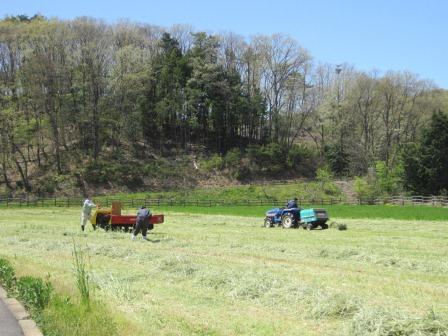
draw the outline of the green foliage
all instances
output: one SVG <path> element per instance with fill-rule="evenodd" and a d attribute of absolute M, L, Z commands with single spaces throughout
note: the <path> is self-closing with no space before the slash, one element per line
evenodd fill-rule
<path fill-rule="evenodd" d="M 406 145 L 403 150 L 402 155 L 403 159 L 404 181 L 405 188 L 410 191 L 414 193 L 418 193 L 426 189 L 426 182 L 428 178 L 425 171 L 421 161 L 421 148 L 419 144 L 412 143 Z"/>
<path fill-rule="evenodd" d="M 230 173 L 232 177 L 236 178 L 238 180 L 244 180 L 249 179 L 253 176 L 254 172 L 250 163 L 244 156 L 238 148 L 234 148 L 226 153 L 223 161 L 226 168 Z"/>
<path fill-rule="evenodd" d="M 240 163 L 241 157 L 241 153 L 239 149 L 237 148 L 235 148 L 227 152 L 224 158 L 224 163 L 227 168 L 232 168 L 238 166 Z"/>
<path fill-rule="evenodd" d="M 255 163 L 258 169 L 261 174 L 271 174 L 275 175 L 281 172 L 285 168 L 285 164 L 287 155 L 283 148 L 279 144 L 273 143 L 262 146 L 250 146 L 247 150 L 248 159 Z"/>
<path fill-rule="evenodd" d="M 188 171 L 191 175 L 191 172 L 189 166 L 189 161 L 183 160 L 176 160 L 173 164 L 172 160 L 166 159 L 161 159 L 148 163 L 142 167 L 138 164 L 136 164 L 133 170 L 135 176 L 135 180 L 140 179 L 147 177 L 162 179 L 168 179 L 172 180 L 181 179 L 186 176 Z"/>
<path fill-rule="evenodd" d="M 327 167 L 322 167 L 318 169 L 317 168 L 316 176 L 316 180 L 324 184 L 332 181 L 333 177 L 331 172 L 329 168 Z"/>
<path fill-rule="evenodd" d="M 376 171 L 376 180 L 377 186 L 382 194 L 391 195 L 395 195 L 399 193 L 402 189 L 402 182 L 403 168 L 401 164 L 398 165 L 393 168 L 388 168 L 384 161 L 377 161 L 375 169 Z"/>
<path fill-rule="evenodd" d="M 293 145 L 289 151 L 285 151 L 279 144 L 272 143 L 264 146 L 254 145 L 248 146 L 246 152 L 241 152 L 239 148 L 234 148 L 228 151 L 224 157 L 217 154 L 212 155 L 209 160 L 205 160 L 202 166 L 207 171 L 221 170 L 226 172 L 231 176 L 237 179 L 242 180 L 251 179 L 263 176 L 278 176 L 282 174 L 293 174 L 301 176 L 314 176 L 316 164 L 315 154 L 313 151 L 303 146 Z M 329 182 L 328 187 L 333 189 Z"/>
<path fill-rule="evenodd" d="M 287 159 L 286 167 L 296 172 L 300 175 L 307 177 L 311 177 L 315 174 L 317 163 L 317 153 L 306 146 L 294 144 L 288 151 L 286 161 Z"/>
<path fill-rule="evenodd" d="M 254 176 L 254 171 L 252 170 L 250 162 L 246 159 L 241 161 L 239 165 L 236 166 L 236 170 L 234 167 L 235 173 L 234 171 L 233 175 L 237 180 L 244 181 L 251 180 Z"/>
<path fill-rule="evenodd" d="M 40 196 L 52 195 L 57 190 L 58 184 L 58 177 L 51 174 L 49 174 L 37 180 L 36 181 L 33 185 L 33 189 L 36 194 Z"/>
<path fill-rule="evenodd" d="M 210 159 L 206 160 L 203 161 L 202 166 L 205 170 L 209 171 L 220 170 L 222 169 L 224 165 L 222 156 L 218 154 L 215 154 L 211 156 Z"/>
<path fill-rule="evenodd" d="M 326 195 L 336 195 L 340 192 L 338 188 L 334 182 L 333 181 L 333 177 L 331 172 L 328 166 L 325 166 L 318 169 L 317 170 L 316 175 L 316 179 L 320 186 L 321 190 L 323 190 Z"/>
<path fill-rule="evenodd" d="M 259 147 L 258 156 L 255 158 L 262 163 L 265 162 L 277 163 L 275 162 L 281 162 L 285 161 L 286 157 L 286 153 L 283 147 L 279 144 L 275 143 L 272 143 L 267 145 Z"/>
<path fill-rule="evenodd" d="M 370 202 L 371 201 L 381 195 L 380 194 L 380 193 L 375 182 L 371 182 L 367 179 L 369 178 L 361 177 L 355 177 L 354 185 L 354 189 L 359 199 Z"/>
<path fill-rule="evenodd" d="M 416 144 L 411 144 L 406 147 L 403 153 L 403 163 L 405 182 L 406 188 L 414 192 L 426 194 L 438 194 L 448 190 L 448 116 L 441 112 L 433 114 L 429 127 L 424 130 L 421 140 Z"/>
<path fill-rule="evenodd" d="M 130 186 L 137 185 L 141 182 L 145 172 L 148 173 L 155 169 L 154 165 L 146 165 L 147 170 L 140 161 L 134 161 L 121 162 L 121 160 L 109 159 L 104 158 L 89 162 L 84 169 L 83 176 L 88 183 L 106 185 L 110 184 L 115 185 L 125 185 Z"/>
<path fill-rule="evenodd" d="M 381 196 L 392 195 L 396 195 L 402 191 L 402 168 L 401 163 L 395 167 L 391 168 L 387 167 L 384 161 L 377 161 L 376 164 L 375 169 L 369 169 L 369 174 L 365 177 L 356 177 L 354 183 L 354 189 L 360 199 L 370 201 Z"/>
<path fill-rule="evenodd" d="M 91 302 L 90 308 L 83 304 L 79 304 L 68 297 L 54 294 L 48 305 L 39 318 L 43 333 L 47 336 L 76 336 L 80 335 L 99 336 L 114 336 L 119 334 L 117 324 L 114 320 L 113 315 L 107 309 L 103 303 Z"/>
<path fill-rule="evenodd" d="M 16 282 L 15 270 L 9 261 L 5 259 L 1 258 L 0 259 L 0 284 L 5 287 L 6 290 L 13 290 Z"/>
<path fill-rule="evenodd" d="M 56 175 L 85 175 L 87 186 L 80 177 L 77 186 L 89 188 L 99 184 L 114 187 L 141 185 L 145 173 L 160 180 L 177 175 L 167 163 L 155 168 L 145 167 L 153 163 L 148 154 L 152 152 L 169 159 L 192 150 L 198 156 L 218 153 L 224 156 L 224 167 L 211 163 L 211 169 L 227 169 L 228 175 L 241 179 L 293 176 L 313 177 L 324 157 L 335 177 L 362 173 L 377 160 L 394 161 L 398 149 L 407 142 L 414 139 L 432 109 L 446 106 L 446 92 L 434 89 L 410 73 L 388 73 L 378 78 L 356 71 L 350 76 L 337 76 L 336 85 L 320 85 L 319 99 L 315 99 L 316 79 L 327 77 L 335 69 L 310 66 L 310 56 L 292 39 L 282 35 L 261 36 L 245 41 L 238 36 L 214 35 L 203 32 L 193 33 L 178 27 L 170 33 L 149 34 L 144 25 L 125 23 L 111 24 L 85 17 L 70 21 L 18 15 L 0 19 L 1 40 L 7 48 L 0 53 L 0 64 L 15 64 L 7 80 L 2 82 L 0 105 L 2 166 L 5 189 L 31 191 L 43 196 L 58 191 L 65 192 L 64 183 L 51 178 Z M 419 147 L 433 167 L 420 160 L 408 164 L 409 190 L 432 190 L 441 183 L 440 193 L 446 188 L 446 164 L 440 164 L 435 156 L 422 148 L 435 148 L 433 143 Z M 122 153 L 122 159 L 109 160 L 110 153 Z M 445 148 L 442 136 L 437 139 L 439 148 Z M 240 161 L 235 154 L 233 148 L 241 149 Z M 415 176 L 423 176 L 426 181 L 419 184 Z M 386 183 L 385 190 L 394 189 L 393 183 Z M 443 127 L 433 134 L 445 134 Z M 188 171 L 182 171 L 180 175 L 187 177 Z M 421 93 L 414 97 L 409 91 Z M 443 149 L 437 157 L 444 157 Z M 141 145 L 145 150 L 134 150 Z"/>
<path fill-rule="evenodd" d="M 48 304 L 50 300 L 52 294 L 53 288 L 50 282 L 45 282 L 41 279 L 30 276 L 26 276 L 18 279 L 16 286 L 17 286 L 17 290 L 18 296 L 21 300 L 26 306 L 28 308 L 34 311 L 39 312 L 43 310 Z"/>
<path fill-rule="evenodd" d="M 345 148 L 336 143 L 335 145 L 327 145 L 325 148 L 325 156 L 331 170 L 336 176 L 344 176 L 348 174 L 349 166 L 349 156 L 346 152 Z"/>
<path fill-rule="evenodd" d="M 81 299 L 82 303 L 89 307 L 90 304 L 90 298 L 91 290 L 90 277 L 89 273 L 87 269 L 87 264 L 86 255 L 84 251 L 80 247 L 76 245 L 75 241 L 73 239 L 73 253 L 72 251 L 74 269 L 75 273 L 76 281 L 76 285 L 78 289 Z"/>

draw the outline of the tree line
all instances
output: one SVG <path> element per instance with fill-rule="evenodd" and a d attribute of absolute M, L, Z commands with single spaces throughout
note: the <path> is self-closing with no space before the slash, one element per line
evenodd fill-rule
<path fill-rule="evenodd" d="M 336 65 L 316 63 L 307 50 L 289 36 L 278 34 L 245 38 L 234 33 L 210 34 L 196 31 L 186 24 L 166 28 L 124 21 L 112 24 L 86 17 L 69 20 L 47 19 L 41 16 L 7 17 L 0 21 L 0 170 L 2 184 L 11 189 L 15 188 L 12 182 L 14 176 L 20 176 L 20 187 L 32 191 L 31 177 L 41 171 L 54 170 L 58 176 L 66 174 L 76 166 L 88 161 L 96 162 L 109 153 L 130 153 L 143 159 L 152 153 L 164 156 L 189 152 L 224 155 L 235 148 L 243 151 L 252 146 L 277 145 L 285 154 L 300 146 L 313 149 L 320 164 L 327 163 L 334 174 L 339 176 L 365 174 L 376 161 L 383 161 L 386 167 L 393 168 L 399 164 L 403 145 L 417 141 L 422 128 L 434 112 L 442 109 L 444 93 L 428 81 L 408 72 L 388 72 L 384 74 L 360 71 L 347 64 Z"/>

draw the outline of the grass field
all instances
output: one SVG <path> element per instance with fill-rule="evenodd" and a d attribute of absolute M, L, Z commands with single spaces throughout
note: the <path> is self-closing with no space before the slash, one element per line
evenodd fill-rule
<path fill-rule="evenodd" d="M 30 274 L 49 278 L 59 292 L 76 298 L 72 259 L 73 241 L 88 253 L 90 273 L 94 284 L 93 296 L 107 306 L 116 328 L 97 331 L 97 335 L 302 335 L 448 335 L 448 324 L 444 318 L 448 313 L 448 224 L 445 209 L 418 208 L 419 214 L 383 207 L 351 210 L 341 206 L 328 209 L 334 220 L 347 224 L 348 231 L 332 229 L 323 231 L 285 230 L 278 228 L 266 229 L 261 227 L 264 208 L 250 210 L 243 207 L 190 208 L 164 209 L 167 222 L 155 229 L 150 242 L 130 241 L 128 233 L 92 231 L 79 232 L 79 209 L 20 209 L 0 210 L 0 257 L 6 257 L 14 264 L 19 274 Z M 55 335 L 80 335 L 75 326 L 63 332 L 53 331 Z M 380 219 L 388 210 L 395 219 Z M 372 218 L 348 218 L 355 211 L 357 217 L 368 216 Z M 232 216 L 237 212 L 245 216 Z"/>
<path fill-rule="evenodd" d="M 388 219 L 411 220 L 429 220 L 448 221 L 448 208 L 420 206 L 402 206 L 388 205 L 384 206 L 376 205 L 325 205 L 316 204 L 312 205 L 302 205 L 303 208 L 313 207 L 318 208 L 324 208 L 328 211 L 330 218 L 359 219 L 369 218 L 372 219 Z M 187 206 L 165 207 L 161 209 L 165 211 L 190 213 L 212 215 L 236 215 L 250 217 L 257 217 L 262 219 L 263 214 L 271 207 L 264 205 L 262 206 L 217 206 L 207 207 Z"/>

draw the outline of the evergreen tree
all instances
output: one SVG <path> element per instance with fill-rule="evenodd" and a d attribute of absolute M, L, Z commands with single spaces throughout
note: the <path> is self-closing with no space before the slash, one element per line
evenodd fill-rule
<path fill-rule="evenodd" d="M 448 116 L 441 112 L 433 114 L 429 127 L 424 130 L 422 138 L 419 143 L 410 145 L 405 148 L 403 156 L 405 185 L 411 191 L 429 195 L 430 194 L 436 195 L 448 191 Z"/>
<path fill-rule="evenodd" d="M 330 167 L 332 172 L 337 176 L 345 176 L 348 172 L 349 160 L 349 156 L 346 152 L 343 146 L 340 146 L 340 144 L 336 144 L 332 145 L 328 145 L 324 147 L 325 155 Z"/>
<path fill-rule="evenodd" d="M 186 141 L 182 135 L 186 133 L 180 129 L 185 126 L 182 122 L 185 118 L 181 117 L 184 113 L 183 108 L 185 98 L 184 89 L 186 81 L 189 76 L 189 69 L 186 58 L 182 54 L 181 50 L 177 41 L 171 37 L 169 33 L 164 33 L 159 43 L 160 53 L 153 60 L 151 78 L 148 89 L 147 100 L 143 110 L 144 132 L 146 138 L 151 142 L 157 140 L 160 147 L 168 139 L 175 143 L 182 143 L 184 146 Z"/>

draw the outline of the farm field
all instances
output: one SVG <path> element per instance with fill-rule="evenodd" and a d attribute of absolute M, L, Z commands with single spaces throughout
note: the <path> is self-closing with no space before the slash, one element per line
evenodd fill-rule
<path fill-rule="evenodd" d="M 410 220 L 448 221 L 448 208 L 439 207 L 417 206 L 376 205 L 325 205 L 315 204 L 313 205 L 301 205 L 302 208 L 324 208 L 329 212 L 330 218 L 359 219 L 371 218 L 372 219 L 387 219 Z M 264 213 L 270 208 L 274 208 L 275 206 L 262 205 L 250 206 L 241 205 L 239 206 L 170 206 L 162 207 L 163 211 L 180 212 L 211 215 L 235 215 L 258 218 L 258 220 L 262 219 Z"/>
<path fill-rule="evenodd" d="M 347 209 L 332 216 L 335 221 L 347 224 L 348 231 L 332 229 L 322 231 L 286 230 L 278 228 L 265 229 L 261 227 L 265 206 L 248 213 L 244 207 L 151 209 L 166 214 L 166 221 L 149 235 L 150 241 L 130 241 L 129 234 L 98 230 L 81 233 L 79 229 L 79 208 L 0 209 L 0 255 L 13 263 L 19 275 L 35 275 L 50 279 L 57 292 L 76 297 L 76 291 L 72 257 L 73 243 L 83 248 L 88 255 L 90 274 L 94 285 L 93 296 L 108 307 L 117 335 L 436 335 L 448 335 L 448 323 L 442 317 L 448 315 L 448 221 L 441 221 L 445 213 L 435 209 L 433 218 L 428 212 L 423 219 L 414 214 L 413 219 L 382 219 L 369 213 L 356 215 L 372 218 L 349 218 Z M 76 335 L 76 327 L 52 332 L 56 335 Z M 389 210 L 384 207 L 375 211 L 384 214 Z"/>

